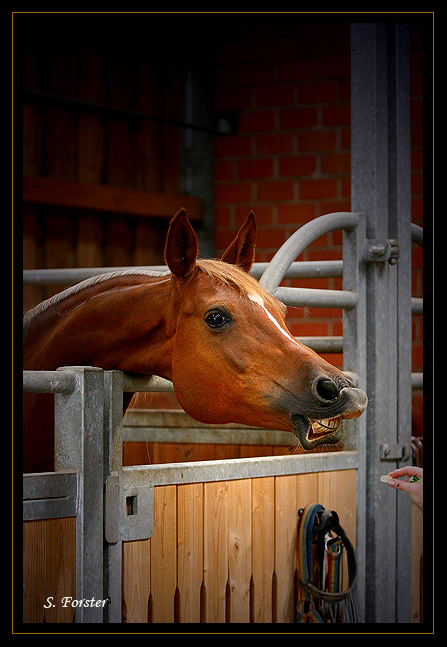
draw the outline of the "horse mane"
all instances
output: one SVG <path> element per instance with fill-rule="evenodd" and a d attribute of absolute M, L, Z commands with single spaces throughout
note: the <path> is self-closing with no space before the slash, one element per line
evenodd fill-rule
<path fill-rule="evenodd" d="M 103 282 L 109 281 L 124 276 L 139 276 L 154 277 L 169 276 L 170 271 L 160 272 L 144 269 L 132 269 L 122 270 L 106 273 L 91 277 L 69 287 L 37 305 L 26 313 L 23 318 L 23 326 L 27 325 L 38 316 L 67 298 L 87 289 Z"/>
<path fill-rule="evenodd" d="M 231 285 L 235 286 L 242 294 L 255 301 L 262 300 L 268 309 L 278 309 L 278 300 L 267 292 L 256 279 L 236 265 L 231 264 L 215 259 L 202 259 L 197 261 L 197 266 L 210 276 Z"/>
<path fill-rule="evenodd" d="M 254 278 L 237 266 L 215 259 L 199 259 L 196 266 L 211 277 L 238 288 L 242 294 L 255 300 L 261 299 L 268 308 L 273 309 L 278 307 L 276 299 L 269 294 Z M 158 277 L 166 277 L 170 275 L 170 271 L 158 272 L 146 269 L 126 269 L 98 275 L 84 280 L 74 285 L 69 287 L 37 305 L 26 313 L 23 318 L 23 327 L 29 325 L 35 318 L 66 299 L 84 290 L 117 278 L 129 276 Z"/>

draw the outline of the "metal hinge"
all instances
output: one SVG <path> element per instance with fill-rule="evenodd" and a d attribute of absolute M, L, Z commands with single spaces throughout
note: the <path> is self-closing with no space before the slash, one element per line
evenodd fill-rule
<path fill-rule="evenodd" d="M 388 262 L 392 265 L 396 264 L 399 256 L 399 247 L 397 239 L 368 239 L 366 242 L 366 247 L 365 258 L 366 262 Z"/>
<path fill-rule="evenodd" d="M 380 460 L 388 461 L 406 461 L 410 459 L 411 455 L 411 445 L 395 443 L 396 444 L 389 443 L 385 444 L 380 444 Z"/>

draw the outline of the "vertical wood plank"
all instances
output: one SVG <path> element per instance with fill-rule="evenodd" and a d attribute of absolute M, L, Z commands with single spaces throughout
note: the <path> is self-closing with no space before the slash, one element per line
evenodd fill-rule
<path fill-rule="evenodd" d="M 340 522 L 354 547 L 356 540 L 356 470 L 342 470 L 336 471 L 318 473 L 318 502 L 326 508 L 335 510 L 338 514 Z"/>
<path fill-rule="evenodd" d="M 203 575 L 203 485 L 203 483 L 177 486 L 177 493 L 178 535 L 177 539 L 178 551 L 177 557 L 178 563 L 177 571 L 178 603 L 177 613 L 179 622 L 184 623 L 200 622 L 201 590 Z"/>
<path fill-rule="evenodd" d="M 47 112 L 46 161 L 46 176 L 63 180 L 76 180 L 77 162 L 77 115 L 66 108 L 50 107 Z M 73 215 L 62 208 L 54 207 L 47 209 L 45 239 L 45 259 L 47 268 L 54 268 L 73 267 L 75 263 L 75 228 Z M 49 72 L 49 91 L 68 96 L 73 96 L 76 91 L 76 69 L 77 63 L 75 53 L 67 43 L 51 43 L 51 54 Z M 47 286 L 44 294 L 48 298 L 60 291 L 60 286 Z"/>
<path fill-rule="evenodd" d="M 353 546 L 355 550 L 356 544 L 356 470 L 341 470 L 335 471 L 318 473 L 318 502 L 322 504 L 326 509 L 332 509 L 336 511 L 339 517 L 340 522 Z M 343 582 L 346 583 L 349 577 L 347 559 L 343 561 Z"/>
<path fill-rule="evenodd" d="M 151 539 L 146 540 L 125 542 L 123 544 L 123 579 L 122 583 L 123 601 L 123 622 L 132 623 L 148 623 L 149 620 L 148 613 L 150 589 L 151 555 Z"/>
<path fill-rule="evenodd" d="M 174 602 L 177 578 L 176 542 L 177 538 L 176 525 L 176 485 L 155 487 L 154 492 L 154 530 L 151 540 L 151 604 L 150 621 L 156 623 L 162 622 L 167 623 L 174 623 Z"/>
<path fill-rule="evenodd" d="M 252 622 L 257 623 L 272 623 L 272 591 L 275 556 L 275 533 L 274 502 L 275 488 L 274 477 L 252 479 L 252 575 L 253 579 L 252 610 Z"/>
<path fill-rule="evenodd" d="M 160 162 L 163 157 L 162 139 L 163 135 L 163 129 L 160 124 L 147 120 L 140 120 L 135 125 L 135 155 L 136 163 L 135 188 L 139 190 L 156 191 L 162 191 L 162 168 Z M 162 104 L 161 86 L 163 82 L 159 68 L 153 59 L 149 61 L 141 60 L 138 65 L 136 84 L 136 110 L 157 116 L 161 116 Z"/>
<path fill-rule="evenodd" d="M 204 606 L 204 621 L 208 623 L 224 623 L 226 619 L 226 588 L 228 577 L 228 518 L 229 486 L 227 481 L 204 483 L 204 591 L 205 595 Z"/>
<path fill-rule="evenodd" d="M 273 622 L 280 623 L 290 623 L 294 621 L 294 602 L 297 538 L 297 484 L 295 475 L 275 477 L 275 568 L 276 590 Z"/>
<path fill-rule="evenodd" d="M 297 491 L 297 507 L 298 509 L 306 506 L 312 503 L 319 503 L 318 498 L 318 477 L 317 473 L 305 474 L 297 475 L 296 479 Z"/>
<path fill-rule="evenodd" d="M 244 479 L 229 482 L 229 514 L 228 537 L 229 546 L 228 551 L 229 563 L 228 567 L 229 579 L 229 607 L 227 614 L 231 623 L 248 623 L 250 619 L 250 583 L 252 568 L 252 543 L 251 484 L 250 479 Z"/>

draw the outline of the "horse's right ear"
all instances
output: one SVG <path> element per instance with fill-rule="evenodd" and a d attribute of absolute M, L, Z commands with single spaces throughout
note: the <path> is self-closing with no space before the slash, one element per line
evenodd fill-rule
<path fill-rule="evenodd" d="M 250 211 L 249 215 L 241 227 L 236 237 L 222 256 L 221 260 L 231 264 L 235 264 L 248 273 L 254 260 L 256 241 L 256 220 L 253 211 Z"/>
<path fill-rule="evenodd" d="M 195 267 L 198 250 L 198 242 L 197 237 L 188 219 L 184 208 L 179 211 L 170 222 L 165 249 L 165 259 L 167 264 L 173 275 L 181 279 L 185 278 L 191 274 Z"/>

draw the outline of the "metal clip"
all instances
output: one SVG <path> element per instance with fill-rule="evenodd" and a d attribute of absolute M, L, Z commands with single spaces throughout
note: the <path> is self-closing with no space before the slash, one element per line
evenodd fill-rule
<path fill-rule="evenodd" d="M 384 262 L 388 261 L 392 265 L 396 263 L 399 255 L 399 248 L 397 239 L 370 239 L 366 241 L 365 261 L 369 263 L 374 262 Z"/>
<path fill-rule="evenodd" d="M 411 455 L 411 446 L 404 444 L 394 443 L 389 443 L 385 444 L 380 444 L 380 460 L 391 461 L 396 461 L 408 460 Z"/>
<path fill-rule="evenodd" d="M 397 239 L 390 239 L 389 241 L 391 250 L 390 253 L 389 263 L 392 265 L 396 264 L 399 256 L 399 247 Z"/>

